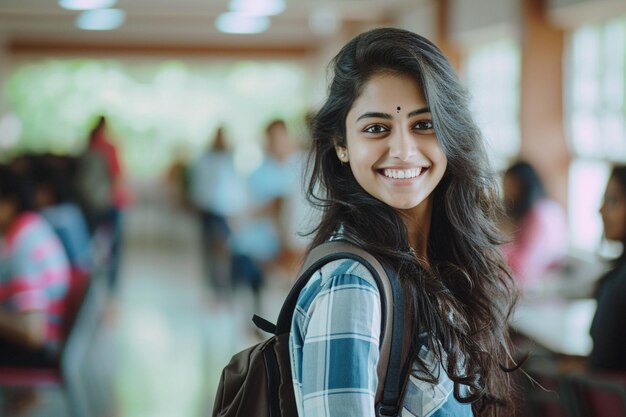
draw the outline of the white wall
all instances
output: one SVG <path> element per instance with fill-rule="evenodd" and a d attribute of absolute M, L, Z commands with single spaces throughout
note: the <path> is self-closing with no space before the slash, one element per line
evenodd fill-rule
<path fill-rule="evenodd" d="M 437 9 L 436 0 L 420 0 L 411 5 L 411 8 L 406 10 L 400 15 L 396 16 L 397 26 L 407 30 L 409 30 L 421 35 L 433 41 L 436 41 L 437 33 Z"/>
<path fill-rule="evenodd" d="M 565 28 L 572 28 L 587 23 L 591 23 L 595 21 L 626 14 L 626 0 L 548 0 L 548 10 L 550 18 L 558 25 Z"/>
<path fill-rule="evenodd" d="M 338 32 L 327 37 L 325 41 L 320 43 L 320 47 L 310 54 L 305 64 L 311 77 L 311 101 L 309 104 L 311 111 L 319 109 L 325 100 L 327 93 L 327 89 L 332 73 L 329 63 L 338 53 L 341 49 L 353 36 L 345 28 L 341 28 Z"/>
<path fill-rule="evenodd" d="M 450 18 L 449 27 L 452 40 L 462 45 L 467 46 L 504 36 L 515 36 L 519 33 L 520 11 L 518 0 L 450 0 Z"/>

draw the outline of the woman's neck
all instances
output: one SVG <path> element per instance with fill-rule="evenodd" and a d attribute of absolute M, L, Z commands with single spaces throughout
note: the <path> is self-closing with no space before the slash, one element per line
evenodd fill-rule
<path fill-rule="evenodd" d="M 432 197 L 429 197 L 416 207 L 412 209 L 402 211 L 404 221 L 407 227 L 409 242 L 412 250 L 418 258 L 423 260 L 428 261 L 428 255 L 427 250 L 432 214 Z"/>

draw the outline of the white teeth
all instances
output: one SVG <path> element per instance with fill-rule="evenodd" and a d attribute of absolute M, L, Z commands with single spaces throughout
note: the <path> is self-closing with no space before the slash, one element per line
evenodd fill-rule
<path fill-rule="evenodd" d="M 387 177 L 395 179 L 405 179 L 414 178 L 420 175 L 422 168 L 416 168 L 404 170 L 392 169 L 384 169 L 383 174 Z"/>

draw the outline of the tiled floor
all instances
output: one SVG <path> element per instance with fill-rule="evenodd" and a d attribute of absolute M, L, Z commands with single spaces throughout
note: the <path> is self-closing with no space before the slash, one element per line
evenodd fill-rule
<path fill-rule="evenodd" d="M 137 201 L 125 217 L 125 240 L 119 293 L 109 306 L 98 332 L 98 338 L 88 368 L 102 384 L 97 390 L 107 391 L 109 400 L 97 412 L 93 412 L 94 417 L 194 417 L 210 415 L 216 386 L 222 369 L 234 353 L 258 340 L 248 323 L 253 312 L 249 295 L 243 290 L 236 292 L 232 301 L 214 300 L 203 279 L 197 224 L 193 215 L 170 204 L 158 183 L 144 183 L 136 187 Z M 39 390 L 37 403 L 25 413 L 5 413 L 6 417 L 63 417 L 69 415 L 62 393 L 56 389 Z M 274 320 L 287 289 L 270 282 L 263 294 L 264 317 Z"/>

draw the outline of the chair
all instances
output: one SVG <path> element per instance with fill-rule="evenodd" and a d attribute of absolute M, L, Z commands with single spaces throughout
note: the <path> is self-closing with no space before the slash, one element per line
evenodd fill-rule
<path fill-rule="evenodd" d="M 539 372 L 535 371 L 528 374 L 537 382 L 528 381 L 526 376 L 521 376 L 523 387 L 525 394 L 525 415 L 535 417 L 577 417 L 573 412 L 573 394 L 569 387 L 563 374 L 556 372 Z"/>
<path fill-rule="evenodd" d="M 85 275 L 74 272 L 71 276 L 64 330 L 65 338 L 61 352 L 60 365 L 55 368 L 42 368 L 0 367 L 0 386 L 17 387 L 62 387 L 67 398 L 70 411 L 74 417 L 87 417 L 93 415 L 81 373 L 81 366 L 86 355 L 93 334 L 97 328 L 106 299 L 105 279 L 88 279 Z"/>
<path fill-rule="evenodd" d="M 579 406 L 577 396 L 570 381 L 569 373 L 560 370 L 558 358 L 551 353 L 539 353 L 527 359 L 522 372 L 517 375 L 519 383 L 523 396 L 519 405 L 520 409 L 517 414 L 526 417 L 581 417 L 578 413 Z"/>
<path fill-rule="evenodd" d="M 63 321 L 62 334 L 64 345 L 68 340 L 86 296 L 89 282 L 89 277 L 87 273 L 76 268 L 72 268 L 70 276 L 69 288 L 66 297 L 66 308 Z"/>
<path fill-rule="evenodd" d="M 577 374 L 569 376 L 579 399 L 580 405 L 580 417 L 626 417 L 626 374 L 598 373 L 586 373 L 584 374 Z"/>

